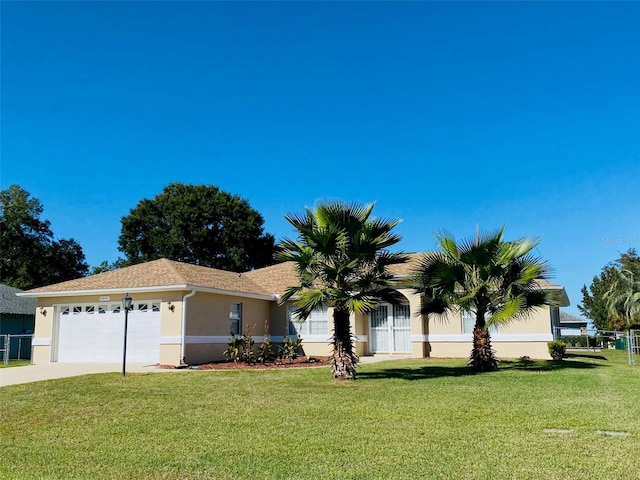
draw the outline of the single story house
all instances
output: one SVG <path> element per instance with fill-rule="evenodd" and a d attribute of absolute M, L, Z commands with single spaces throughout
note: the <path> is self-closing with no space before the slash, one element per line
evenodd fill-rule
<path fill-rule="evenodd" d="M 28 335 L 33 334 L 35 325 L 36 298 L 23 298 L 16 296 L 23 291 L 0 283 L 0 338 L 0 349 L 9 348 L 9 358 L 14 358 L 29 359 L 31 356 L 31 341 Z M 22 338 L 18 337 L 12 338 L 8 346 L 5 345 L 6 339 L 5 335 L 25 335 Z"/>
<path fill-rule="evenodd" d="M 560 311 L 559 320 L 556 331 L 558 338 L 568 336 L 586 336 L 588 333 L 588 321 L 579 317 L 570 314 L 562 311 Z"/>
<path fill-rule="evenodd" d="M 332 308 L 316 311 L 302 324 L 295 321 L 293 304 L 278 305 L 278 299 L 288 286 L 296 284 L 297 278 L 293 263 L 283 263 L 243 273 L 238 273 L 162 259 L 27 291 L 20 295 L 38 299 L 33 354 L 33 363 L 64 362 L 119 362 L 122 358 L 124 315 L 121 299 L 128 293 L 133 299 L 133 310 L 129 312 L 127 354 L 128 361 L 174 365 L 202 363 L 222 359 L 230 336 L 250 328 L 257 344 L 268 335 L 275 344 L 286 336 L 300 333 L 306 355 L 329 355 L 332 324 Z M 395 355 L 420 358 L 429 357 L 468 357 L 471 349 L 473 319 L 457 314 L 444 321 L 423 318 L 419 313 L 421 300 L 412 290 L 401 289 L 404 302 L 394 305 L 382 304 L 369 315 L 351 315 L 352 328 L 357 338 L 356 348 L 360 355 Z M 558 314 L 558 307 L 539 309 L 529 320 L 516 322 L 492 333 L 492 344 L 499 357 L 516 357 L 527 355 L 533 358 L 548 358 L 546 342 L 553 339 L 552 325 Z M 392 272 L 398 277 L 407 276 L 421 255 L 411 253 L 409 263 L 394 266 Z M 568 305 L 567 294 L 562 286 L 544 282 L 543 287 L 556 295 L 561 305 Z"/>

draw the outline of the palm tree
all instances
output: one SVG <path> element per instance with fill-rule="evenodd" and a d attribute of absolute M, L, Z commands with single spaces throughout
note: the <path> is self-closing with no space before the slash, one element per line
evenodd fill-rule
<path fill-rule="evenodd" d="M 465 312 L 474 316 L 473 343 L 469 366 L 476 371 L 497 370 L 497 360 L 491 347 L 489 327 L 503 325 L 527 317 L 538 307 L 551 304 L 553 299 L 541 288 L 539 281 L 548 278 L 549 270 L 545 262 L 531 253 L 539 242 L 529 239 L 519 239 L 512 241 L 503 241 L 504 226 L 495 233 L 485 234 L 477 233 L 474 238 L 457 243 L 452 235 L 447 233 L 435 234 L 439 245 L 439 251 L 426 253 L 412 276 L 414 288 L 423 295 L 422 315 L 426 316 L 433 314 L 442 318 L 449 313 Z"/>
<path fill-rule="evenodd" d="M 607 305 L 609 313 L 612 317 L 621 317 L 627 328 L 631 328 L 640 313 L 640 281 L 632 271 L 627 269 L 614 270 L 615 274 L 613 283 L 604 295 Z"/>
<path fill-rule="evenodd" d="M 334 201 L 318 205 L 313 209 L 307 208 L 305 214 L 285 216 L 287 220 L 297 230 L 298 236 L 297 240 L 284 239 L 279 246 L 278 261 L 294 261 L 299 278 L 299 283 L 286 289 L 280 300 L 280 305 L 291 299 L 295 300 L 296 314 L 304 321 L 316 307 L 333 307 L 332 368 L 334 379 L 355 379 L 358 356 L 354 349 L 350 320 L 350 313 L 367 313 L 374 309 L 380 300 L 394 301 L 396 293 L 392 288 L 392 276 L 387 269 L 391 265 L 406 262 L 406 257 L 400 253 L 391 253 L 386 250 L 400 241 L 400 236 L 391 232 L 400 222 L 371 218 L 374 204 L 362 205 Z"/>

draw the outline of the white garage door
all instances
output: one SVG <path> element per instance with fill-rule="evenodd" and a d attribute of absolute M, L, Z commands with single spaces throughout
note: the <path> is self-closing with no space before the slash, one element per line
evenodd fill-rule
<path fill-rule="evenodd" d="M 60 306 L 59 311 L 57 353 L 57 361 L 61 363 L 122 363 L 124 334 L 124 311 L 119 304 L 84 304 L 78 305 Z M 159 362 L 160 336 L 160 301 L 155 302 L 133 302 L 133 309 L 128 314 L 127 362 L 136 363 L 154 364 Z"/>

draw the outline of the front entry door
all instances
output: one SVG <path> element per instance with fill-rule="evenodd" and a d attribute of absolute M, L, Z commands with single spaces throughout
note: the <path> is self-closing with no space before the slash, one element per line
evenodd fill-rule
<path fill-rule="evenodd" d="M 370 349 L 372 353 L 407 353 L 411 352 L 411 341 L 410 312 L 409 305 L 405 304 L 395 305 L 383 304 L 370 313 Z"/>

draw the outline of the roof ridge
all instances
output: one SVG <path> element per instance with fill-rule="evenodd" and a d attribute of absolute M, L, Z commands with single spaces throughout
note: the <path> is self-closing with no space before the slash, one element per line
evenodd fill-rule
<path fill-rule="evenodd" d="M 181 271 L 180 273 L 178 266 L 181 265 L 191 265 L 193 264 L 183 263 L 163 257 L 155 261 L 165 263 L 171 269 L 172 273 L 176 275 L 184 284 L 188 283 L 185 277 Z"/>

